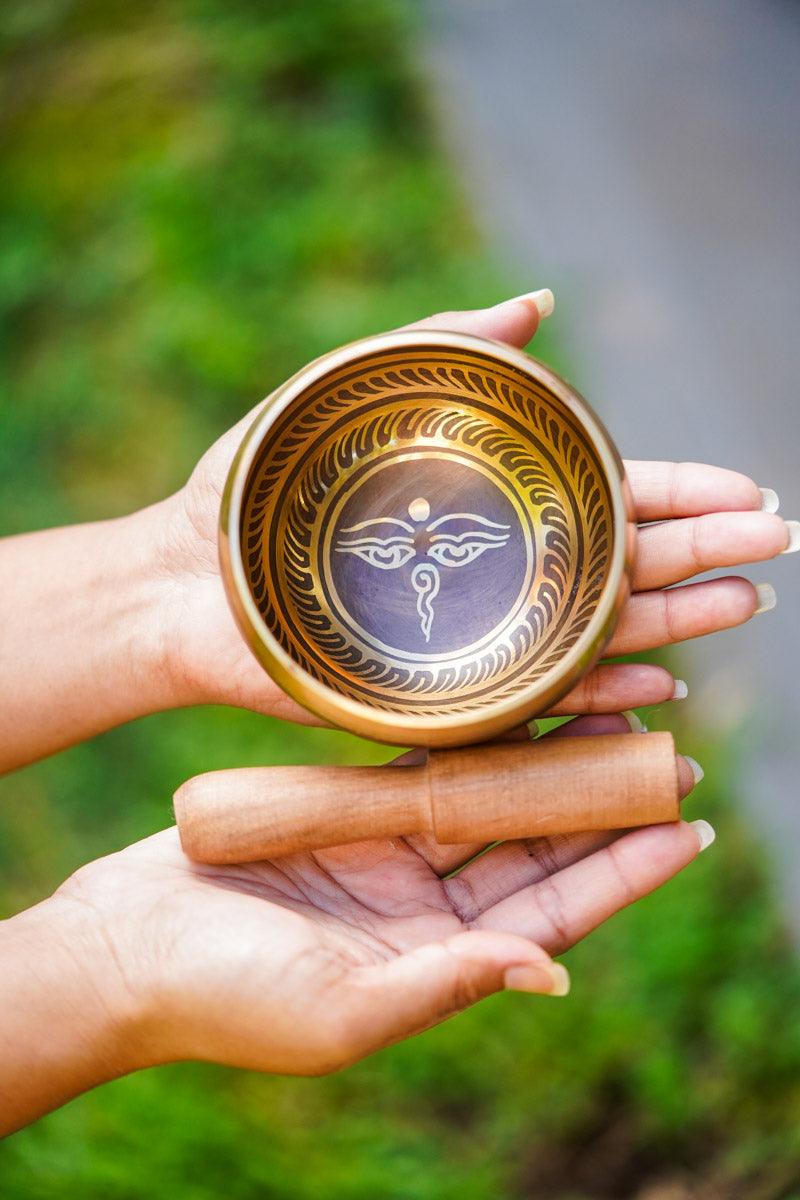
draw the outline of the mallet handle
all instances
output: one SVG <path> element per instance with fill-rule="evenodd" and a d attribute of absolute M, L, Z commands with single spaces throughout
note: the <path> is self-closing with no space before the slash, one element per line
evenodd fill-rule
<path fill-rule="evenodd" d="M 194 860 L 215 864 L 253 861 L 367 839 L 431 832 L 439 843 L 483 842 L 593 830 L 624 828 L 679 820 L 679 787 L 674 743 L 670 733 L 651 733 L 646 736 L 618 735 L 545 739 L 535 744 L 509 743 L 430 752 L 426 765 L 403 767 L 268 767 L 217 772 L 187 781 L 175 794 L 175 811 L 183 849 Z"/>

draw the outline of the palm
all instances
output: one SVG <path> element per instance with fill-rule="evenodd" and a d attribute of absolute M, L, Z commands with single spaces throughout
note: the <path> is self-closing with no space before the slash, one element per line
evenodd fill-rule
<path fill-rule="evenodd" d="M 81 899 L 96 908 L 104 927 L 109 927 L 109 909 L 121 916 L 121 936 L 128 940 L 136 930 L 134 951 L 146 968 L 137 973 L 137 985 L 158 994 L 160 1007 L 175 1007 L 175 1021 L 183 1031 L 197 1028 L 186 1057 L 211 1057 L 264 1070 L 316 1071 L 340 1065 L 342 1057 L 359 1057 L 385 1040 L 382 1028 L 370 1029 L 355 1001 L 353 985 L 372 968 L 426 943 L 438 943 L 466 927 L 448 888 L 425 858 L 406 841 L 367 843 L 280 860 L 228 867 L 210 867 L 192 862 L 182 853 L 175 829 L 169 829 L 83 869 L 64 889 L 80 888 Z M 347 1031 L 351 1020 L 360 1023 L 358 1048 Z M 283 1030 L 275 1014 L 291 1013 L 290 1028 Z M 263 1030 L 270 1029 L 269 1043 L 264 1045 Z M 223 1044 L 216 1044 L 220 1029 L 225 1031 Z"/>
<path fill-rule="evenodd" d="M 434 869 L 435 852 L 432 846 L 429 858 L 408 840 L 366 842 L 269 861 L 229 866 L 209 866 L 191 861 L 181 850 L 175 829 L 168 829 L 85 871 L 113 863 L 113 885 L 136 893 L 138 902 L 157 906 L 156 940 L 176 935 L 188 969 L 195 973 L 199 960 L 208 968 L 207 945 L 211 930 L 219 930 L 220 942 L 212 975 L 232 969 L 240 959 L 256 966 L 267 939 L 270 947 L 269 975 L 283 976 L 288 994 L 294 990 L 284 974 L 298 954 L 314 953 L 320 970 L 339 962 L 348 969 L 373 964 L 470 927 L 471 914 L 462 906 L 455 880 L 442 879 Z M 111 869 L 104 886 L 112 881 Z"/>
<path fill-rule="evenodd" d="M 461 909 L 453 882 L 439 877 L 430 862 L 405 839 L 363 843 L 239 867 L 222 868 L 225 888 L 240 889 L 267 902 L 266 920 L 279 925 L 284 911 L 305 917 L 308 937 L 351 964 L 379 962 L 431 941 L 439 940 L 468 927 L 469 915 Z M 190 865 L 199 886 L 205 886 L 209 871 L 219 878 L 218 869 Z"/>

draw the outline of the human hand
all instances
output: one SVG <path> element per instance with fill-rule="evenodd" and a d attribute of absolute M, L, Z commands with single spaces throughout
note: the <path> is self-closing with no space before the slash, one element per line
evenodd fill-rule
<path fill-rule="evenodd" d="M 638 522 L 642 523 L 632 597 L 622 614 L 607 656 L 635 654 L 739 624 L 774 604 L 774 592 L 765 584 L 759 591 L 744 578 L 727 578 L 665 591 L 708 570 L 768 559 L 786 550 L 792 537 L 798 549 L 797 526 L 762 508 L 772 502 L 750 479 L 733 471 L 691 463 L 628 462 L 627 467 Z M 162 592 L 170 671 L 184 702 L 224 702 L 295 720 L 314 720 L 270 679 L 250 651 L 235 624 L 221 585 L 217 545 L 220 497 L 234 454 L 253 418 L 252 412 L 209 450 L 172 504 L 164 555 L 167 587 Z M 613 711 L 664 702 L 682 693 L 669 671 L 651 664 L 598 664 L 550 715 Z M 523 297 L 482 311 L 439 314 L 409 328 L 438 328 L 462 331 L 522 346 L 534 335 L 540 319 L 535 299 Z"/>
<path fill-rule="evenodd" d="M 224 483 L 238 445 L 253 417 L 252 412 L 207 451 L 185 486 L 172 497 L 130 516 L 84 525 L 46 530 L 0 540 L 0 657 L 5 668 L 0 696 L 0 772 L 7 771 L 147 713 L 193 704 L 225 703 L 304 722 L 315 719 L 283 693 L 257 662 L 236 626 L 222 586 L 217 549 L 218 512 Z M 633 654 L 735 625 L 775 604 L 773 589 L 733 577 L 672 588 L 711 568 L 767 559 L 800 545 L 800 526 L 764 509 L 777 506 L 777 497 L 736 472 L 695 464 L 631 462 L 627 465 L 640 533 L 632 596 L 622 613 L 607 655 Z M 559 715 L 613 711 L 663 702 L 686 693 L 665 668 L 643 663 L 600 663 L 552 711 Z M 540 317 L 534 299 L 524 297 L 482 311 L 442 314 L 420 323 L 420 327 L 460 330 L 522 346 L 534 335 Z"/>
<path fill-rule="evenodd" d="M 133 1069 L 179 1059 L 205 1059 L 268 1072 L 314 1075 L 340 1068 L 388 1044 L 434 1025 L 492 993 L 504 989 L 564 995 L 570 982 L 564 968 L 551 960 L 616 912 L 663 883 L 692 861 L 714 835 L 705 822 L 677 823 L 620 834 L 594 833 L 505 843 L 476 858 L 481 846 L 440 846 L 426 837 L 369 842 L 246 865 L 211 867 L 194 863 L 183 854 L 174 827 L 82 868 L 40 907 L 9 921 L 11 946 L 0 938 L 5 966 L 0 992 L 4 1020 L 0 1036 L 0 1128 L 10 1131 L 80 1091 Z M 548 736 L 628 731 L 624 718 L 616 715 L 578 718 Z M 679 760 L 686 791 L 693 784 L 687 762 Z"/>

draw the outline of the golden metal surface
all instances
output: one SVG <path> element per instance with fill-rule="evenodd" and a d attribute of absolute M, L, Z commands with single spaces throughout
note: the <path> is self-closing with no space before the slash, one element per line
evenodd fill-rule
<path fill-rule="evenodd" d="M 271 396 L 247 434 L 229 475 L 221 512 L 221 557 L 228 595 L 242 632 L 260 661 L 289 694 L 322 717 L 359 734 L 401 744 L 443 746 L 482 740 L 549 708 L 594 664 L 606 644 L 627 591 L 635 534 L 621 462 L 605 430 L 583 400 L 558 376 L 519 350 L 460 334 L 401 331 L 356 342 L 312 363 Z"/>

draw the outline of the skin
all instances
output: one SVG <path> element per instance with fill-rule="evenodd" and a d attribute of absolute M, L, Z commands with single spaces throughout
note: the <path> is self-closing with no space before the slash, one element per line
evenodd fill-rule
<path fill-rule="evenodd" d="M 700 852 L 704 829 L 681 822 L 624 833 L 507 842 L 474 859 L 481 846 L 441 847 L 425 838 L 370 842 L 244 866 L 210 869 L 187 859 L 172 828 L 79 870 L 47 901 L 0 924 L 0 1131 L 10 1132 L 89 1087 L 144 1066 L 196 1057 L 267 1071 L 313 1074 L 333 1070 L 440 1021 L 501 988 L 563 995 L 567 973 L 552 959 L 618 910 L 672 877 Z M 0 766 L 8 771 L 141 714 L 181 705 L 224 702 L 291 719 L 309 719 L 263 674 L 238 634 L 225 600 L 217 564 L 216 521 L 223 481 L 251 414 L 210 448 L 183 489 L 160 504 L 120 520 L 26 535 L 0 543 L 0 657 L 3 661 Z M 660 591 L 709 567 L 770 558 L 785 548 L 790 536 L 782 518 L 760 512 L 761 495 L 754 482 L 734 472 L 691 464 L 628 463 L 638 519 L 661 522 L 644 530 L 634 589 L 609 653 L 635 652 L 740 623 L 753 615 L 757 602 L 752 584 L 735 578 Z M 674 682 L 669 672 L 642 663 L 598 667 L 557 709 L 565 713 L 603 713 L 671 699 Z M 535 332 L 539 316 L 532 301 L 518 300 L 479 312 L 443 314 L 420 325 L 461 330 L 524 345 Z M 580 717 L 550 737 L 628 730 L 619 714 Z"/>

